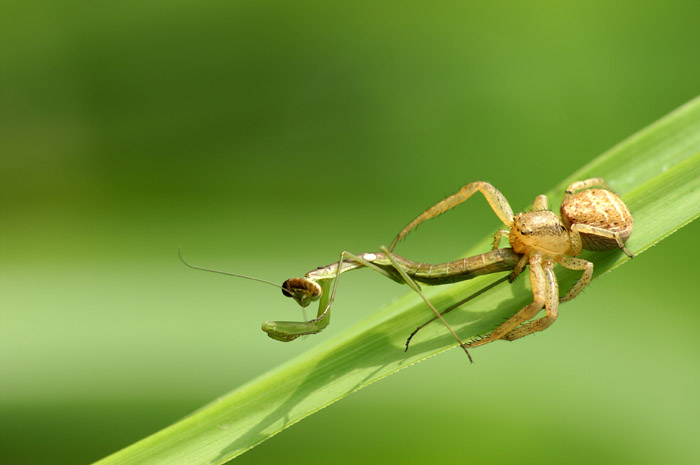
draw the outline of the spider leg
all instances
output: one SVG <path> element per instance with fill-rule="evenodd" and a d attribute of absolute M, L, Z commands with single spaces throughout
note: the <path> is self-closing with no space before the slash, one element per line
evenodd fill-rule
<path fill-rule="evenodd" d="M 522 272 L 529 262 L 529 258 L 527 254 L 522 256 L 509 276 L 508 279 L 510 283 L 514 282 L 518 275 Z"/>
<path fill-rule="evenodd" d="M 404 238 L 407 234 L 421 223 L 427 220 L 435 217 L 453 208 L 464 202 L 476 192 L 478 191 L 482 193 L 493 210 L 502 222 L 510 228 L 513 222 L 513 212 L 508 202 L 501 192 L 490 184 L 482 181 L 476 181 L 468 184 L 459 189 L 460 190 L 429 208 L 407 225 L 395 238 L 392 242 L 389 251 L 393 251 L 398 242 Z"/>
<path fill-rule="evenodd" d="M 571 288 L 566 295 L 560 298 L 558 302 L 565 302 L 570 300 L 577 296 L 590 282 L 592 277 L 594 267 L 593 263 L 583 259 L 566 256 L 559 256 L 556 260 L 559 264 L 568 269 L 575 270 L 582 270 L 584 271 L 581 277 Z"/>
<path fill-rule="evenodd" d="M 635 256 L 626 248 L 619 233 L 607 229 L 594 226 L 584 223 L 578 223 L 571 226 L 571 231 L 579 234 L 580 236 L 581 233 L 608 239 L 612 239 L 616 241 L 617 245 L 625 254 L 631 258 Z"/>
<path fill-rule="evenodd" d="M 508 230 L 498 230 L 494 235 L 494 240 L 492 250 L 496 250 L 496 249 L 500 248 L 500 244 L 503 237 L 504 237 L 508 238 L 510 231 Z"/>
<path fill-rule="evenodd" d="M 533 302 L 524 307 L 498 327 L 490 334 L 484 338 L 467 344 L 469 348 L 480 346 L 502 338 L 526 321 L 534 317 L 543 307 L 547 299 L 547 277 L 544 269 L 542 265 L 543 260 L 541 253 L 535 252 L 530 256 L 530 277 L 533 295 Z"/>
<path fill-rule="evenodd" d="M 553 273 L 554 262 L 546 259 L 543 264 L 543 268 L 546 280 L 545 285 L 546 299 L 544 304 L 546 312 L 545 316 L 535 320 L 527 322 L 506 334 L 503 339 L 510 341 L 526 336 L 534 332 L 541 331 L 549 327 L 556 319 L 558 315 L 558 307 L 559 301 L 557 276 Z"/>
<path fill-rule="evenodd" d="M 548 200 L 546 196 L 547 195 L 538 195 L 535 199 L 533 203 L 532 211 L 547 211 L 548 209 Z"/>
<path fill-rule="evenodd" d="M 598 187 L 602 187 L 606 190 L 612 191 L 605 182 L 602 178 L 592 178 L 584 180 L 575 182 L 569 185 L 565 191 L 564 200 L 565 200 L 572 195 L 577 191 L 589 188 L 596 186 Z"/>

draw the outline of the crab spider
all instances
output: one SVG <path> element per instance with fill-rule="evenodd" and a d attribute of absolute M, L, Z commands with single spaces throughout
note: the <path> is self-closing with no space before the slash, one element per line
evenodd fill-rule
<path fill-rule="evenodd" d="M 600 177 L 572 183 L 566 190 L 561 207 L 561 218 L 548 209 L 547 198 L 543 195 L 537 196 L 533 203 L 532 211 L 515 215 L 503 194 L 490 184 L 482 181 L 473 182 L 464 186 L 457 192 L 429 208 L 410 223 L 396 237 L 388 251 L 392 251 L 397 243 L 422 222 L 435 217 L 461 204 L 478 191 L 482 193 L 495 213 L 509 230 L 498 230 L 494 237 L 493 249 L 497 249 L 503 237 L 508 237 L 512 250 L 523 255 L 510 276 L 511 283 L 529 263 L 533 302 L 524 307 L 485 337 L 467 344 L 471 348 L 501 339 L 514 340 L 549 327 L 557 319 L 559 303 L 574 299 L 590 282 L 594 267 L 593 263 L 578 257 L 583 248 L 590 250 L 607 250 L 619 248 L 632 259 L 632 254 L 623 245 L 632 232 L 633 220 L 627 207 L 618 196 L 612 193 Z M 563 297 L 559 296 L 558 282 L 554 273 L 554 267 L 556 263 L 568 269 L 583 271 L 582 275 Z M 532 320 L 544 306 L 545 312 L 543 317 Z"/>

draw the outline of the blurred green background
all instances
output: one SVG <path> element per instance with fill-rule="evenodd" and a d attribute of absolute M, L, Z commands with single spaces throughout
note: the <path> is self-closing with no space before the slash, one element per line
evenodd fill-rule
<path fill-rule="evenodd" d="M 600 153 L 700 93 L 700 3 L 609 1 L 569 2 L 388 2 L 146 1 L 29 1 L 4 4 L 0 27 L 0 461 L 9 464 L 70 464 L 91 462 L 172 423 L 202 405 L 332 336 L 407 290 L 371 273 L 350 274 L 341 284 L 331 326 L 322 334 L 285 345 L 267 338 L 258 326 L 265 319 L 299 319 L 298 307 L 265 285 L 190 270 L 177 261 L 178 246 L 192 263 L 281 281 L 336 260 L 340 250 L 375 251 L 424 208 L 472 180 L 492 181 L 519 208 Z M 472 352 L 477 363 L 467 368 L 458 349 L 419 364 L 332 405 L 240 457 L 236 463 L 508 463 L 691 463 L 700 461 L 700 345 L 696 285 L 700 225 L 697 221 L 600 281 L 564 308 L 553 329 L 513 344 L 499 343 Z M 453 258 L 499 225 L 484 202 L 476 202 L 413 233 L 400 252 L 408 257 L 436 262 Z"/>

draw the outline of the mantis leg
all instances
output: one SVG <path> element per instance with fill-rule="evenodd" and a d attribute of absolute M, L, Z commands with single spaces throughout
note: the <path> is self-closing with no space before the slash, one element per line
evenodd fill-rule
<path fill-rule="evenodd" d="M 289 342 L 303 335 L 315 334 L 323 330 L 330 323 L 329 300 L 329 293 L 330 281 L 324 281 L 320 283 L 322 290 L 322 294 L 319 303 L 319 312 L 317 318 L 309 321 L 296 322 L 294 321 L 266 321 L 262 323 L 262 330 L 266 332 L 270 338 L 283 342 Z M 321 313 L 321 309 L 326 309 L 322 312 Z"/>
<path fill-rule="evenodd" d="M 444 315 L 477 297 L 498 285 L 510 279 L 509 276 L 505 276 L 481 289 L 449 307 L 439 314 L 444 316 Z M 405 351 L 407 351 L 413 337 L 423 328 L 439 318 L 435 316 L 429 320 L 417 327 L 408 337 L 405 344 Z"/>
<path fill-rule="evenodd" d="M 382 246 L 381 249 L 388 257 L 394 267 L 399 273 L 410 287 L 417 293 L 435 314 L 436 318 L 439 318 L 462 348 L 471 362 L 473 362 L 466 345 L 459 337 L 444 319 L 440 313 L 432 304 L 422 292 L 417 284 L 395 260 L 391 253 L 390 253 L 386 247 Z"/>
<path fill-rule="evenodd" d="M 513 222 L 513 212 L 506 198 L 495 187 L 488 183 L 481 181 L 477 181 L 468 184 L 459 189 L 456 193 L 437 203 L 425 211 L 410 223 L 396 236 L 388 250 L 393 251 L 399 241 L 403 239 L 407 234 L 424 221 L 435 217 L 461 204 L 478 191 L 482 193 L 493 210 L 502 222 L 510 228 Z"/>
<path fill-rule="evenodd" d="M 262 325 L 262 329 L 273 339 L 284 342 L 289 342 L 301 336 L 319 333 L 330 323 L 330 309 L 335 297 L 339 280 L 339 274 L 357 267 L 344 267 L 343 264 L 350 260 L 356 262 L 381 274 L 386 277 L 396 280 L 394 276 L 366 259 L 343 250 L 332 274 L 328 274 L 328 270 L 333 268 L 334 264 L 319 270 L 325 274 L 315 279 L 322 288 L 317 317 L 311 320 L 298 322 L 294 321 L 265 321 Z M 333 287 L 329 286 L 333 280 Z M 309 275 L 315 273 L 310 271 Z"/>

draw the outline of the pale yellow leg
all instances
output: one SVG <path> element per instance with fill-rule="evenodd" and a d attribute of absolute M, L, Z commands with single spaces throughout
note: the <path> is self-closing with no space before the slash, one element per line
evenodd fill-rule
<path fill-rule="evenodd" d="M 520 259 L 511 273 L 508 278 L 510 283 L 514 282 L 518 275 L 522 272 L 529 262 L 529 255 L 523 255 Z"/>
<path fill-rule="evenodd" d="M 542 256 L 538 253 L 533 253 L 530 259 L 530 277 L 533 295 L 533 302 L 524 307 L 498 327 L 490 334 L 484 338 L 467 344 L 469 348 L 480 346 L 502 338 L 523 323 L 532 318 L 542 309 L 547 299 L 547 278 L 544 270 L 542 266 Z"/>
<path fill-rule="evenodd" d="M 558 287 L 558 283 L 553 270 L 554 266 L 554 262 L 547 260 L 543 263 L 543 268 L 546 281 L 546 299 L 544 304 L 546 313 L 542 318 L 527 322 L 506 334 L 502 339 L 510 341 L 526 336 L 534 332 L 541 331 L 549 327 L 556 319 L 558 315 L 558 306 L 559 302 Z"/>
<path fill-rule="evenodd" d="M 496 249 L 500 248 L 500 244 L 503 237 L 504 237 L 508 238 L 510 231 L 508 230 L 499 230 L 495 233 L 494 238 L 494 240 L 492 250 L 496 250 Z"/>
<path fill-rule="evenodd" d="M 548 210 L 548 201 L 546 196 L 544 195 L 538 195 L 535 199 L 533 203 L 533 206 L 532 211 L 544 211 Z"/>
<path fill-rule="evenodd" d="M 582 239 L 579 232 L 579 229 L 575 227 L 576 225 L 569 231 L 570 238 L 571 248 L 569 252 L 569 256 L 576 256 L 580 254 L 582 250 Z"/>
<path fill-rule="evenodd" d="M 615 240 L 618 246 L 625 254 L 631 258 L 634 258 L 633 254 L 626 248 L 618 232 L 610 231 L 610 230 L 589 225 L 585 223 L 577 223 L 572 226 L 571 231 L 580 234 L 581 233 Z"/>
<path fill-rule="evenodd" d="M 602 178 L 592 178 L 584 180 L 575 182 L 569 185 L 565 191 L 564 200 L 565 200 L 572 195 L 577 191 L 593 187 L 601 187 L 608 191 L 612 191 L 605 182 Z"/>
<path fill-rule="evenodd" d="M 397 243 L 422 222 L 435 217 L 461 204 L 478 191 L 482 193 L 493 210 L 502 222 L 510 228 L 513 222 L 513 212 L 509 204 L 503 194 L 490 184 L 482 181 L 476 181 L 468 184 L 464 186 L 457 192 L 429 208 L 407 225 L 396 237 L 389 248 L 389 252 L 393 251 Z"/>
<path fill-rule="evenodd" d="M 570 300 L 577 296 L 590 282 L 592 277 L 594 267 L 593 263 L 583 259 L 566 256 L 561 256 L 556 261 L 565 268 L 573 270 L 583 270 L 583 273 L 581 277 L 568 292 L 565 296 L 560 298 L 558 302 L 565 302 Z"/>

